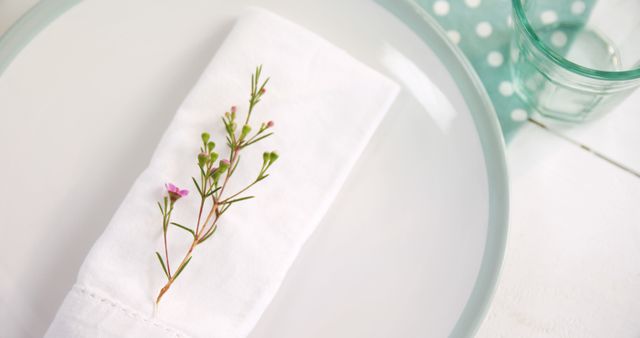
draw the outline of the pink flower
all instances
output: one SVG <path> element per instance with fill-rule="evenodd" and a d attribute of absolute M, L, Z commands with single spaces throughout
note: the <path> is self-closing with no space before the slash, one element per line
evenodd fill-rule
<path fill-rule="evenodd" d="M 267 128 L 270 128 L 274 126 L 274 122 L 272 121 L 268 121 L 267 126 L 266 124 Z"/>
<path fill-rule="evenodd" d="M 236 113 L 237 109 L 238 108 L 234 105 L 235 106 L 231 106 L 231 113 Z"/>
<path fill-rule="evenodd" d="M 165 186 L 168 192 L 171 201 L 174 202 L 183 197 L 187 196 L 189 192 L 189 191 L 185 189 L 181 189 L 173 184 L 168 182 Z"/>

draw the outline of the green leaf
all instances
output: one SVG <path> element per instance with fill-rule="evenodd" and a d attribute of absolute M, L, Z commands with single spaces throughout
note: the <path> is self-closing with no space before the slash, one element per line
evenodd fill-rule
<path fill-rule="evenodd" d="M 180 274 L 188 264 L 190 261 L 192 257 L 191 255 L 187 260 L 176 272 L 173 279 L 175 280 Z"/>
<path fill-rule="evenodd" d="M 169 280 L 170 277 L 167 270 L 164 262 L 159 252 L 155 251 L 157 252 L 155 252 L 159 261 L 166 276 Z"/>
<path fill-rule="evenodd" d="M 199 185 L 194 177 L 192 177 L 193 182 L 195 185 L 197 189 L 197 190 L 201 196 L 203 195 L 202 191 Z"/>
<path fill-rule="evenodd" d="M 217 188 L 212 190 L 208 193 L 206 194 L 205 198 L 206 198 L 212 195 L 221 189 L 221 187 L 219 187 Z"/>
<path fill-rule="evenodd" d="M 214 224 L 213 228 L 210 230 L 209 231 L 203 238 L 198 241 L 198 245 L 199 244 L 203 242 L 209 238 L 216 232 L 217 228 L 217 224 Z"/>
<path fill-rule="evenodd" d="M 164 211 L 162 206 L 160 202 L 157 202 L 157 204 L 160 209 L 162 215 L 164 215 Z"/>
<path fill-rule="evenodd" d="M 226 203 L 224 204 L 231 204 L 245 200 L 251 199 L 255 197 L 256 196 L 248 196 L 240 198 L 239 198 L 224 202 Z"/>
<path fill-rule="evenodd" d="M 273 135 L 273 132 L 266 134 L 246 144 L 245 146 L 248 146 L 257 142 L 263 139 L 272 135 Z"/>
<path fill-rule="evenodd" d="M 257 182 L 258 182 L 268 177 L 270 175 L 268 174 L 264 175 L 263 175 L 259 177 L 256 181 Z"/>
<path fill-rule="evenodd" d="M 264 88 L 270 79 L 271 78 L 267 78 L 263 83 L 258 91 L 259 93 L 263 88 L 264 90 Z"/>
<path fill-rule="evenodd" d="M 230 204 L 225 204 L 220 210 L 220 215 L 224 214 L 224 213 L 230 206 Z"/>
<path fill-rule="evenodd" d="M 195 232 L 189 228 L 174 222 L 171 222 L 171 224 L 176 226 L 182 229 L 188 231 L 195 239 Z"/>

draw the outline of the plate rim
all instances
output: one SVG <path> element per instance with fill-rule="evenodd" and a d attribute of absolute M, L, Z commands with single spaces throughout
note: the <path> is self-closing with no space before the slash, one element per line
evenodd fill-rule
<path fill-rule="evenodd" d="M 505 144 L 495 109 L 479 77 L 462 51 L 449 40 L 445 32 L 430 15 L 414 0 L 374 0 L 412 30 L 436 55 L 452 76 L 468 107 L 477 107 L 482 109 L 469 109 L 472 116 L 483 152 L 488 181 L 489 207 L 488 225 L 484 251 L 477 278 L 468 300 L 449 337 L 469 337 L 475 334 L 486 315 L 494 295 L 501 270 L 505 252 L 508 232 L 509 204 L 509 186 Z M 61 15 L 83 0 L 41 0 L 16 21 L 0 38 L 0 77 L 25 47 L 43 30 Z"/>
<path fill-rule="evenodd" d="M 474 336 L 485 317 L 495 293 L 503 262 L 508 234 L 509 204 L 509 186 L 505 143 L 494 106 L 478 75 L 467 58 L 459 48 L 451 42 L 445 31 L 430 14 L 414 0 L 373 0 L 393 14 L 423 40 L 437 56 L 452 76 L 468 107 L 482 107 L 482 109 L 470 109 L 483 151 L 489 188 L 489 217 L 485 249 L 476 281 L 465 306 L 449 337 L 469 337 Z"/>
<path fill-rule="evenodd" d="M 83 0 L 41 0 L 27 11 L 6 30 L 0 37 L 0 78 L 13 61 L 28 44 L 43 30 L 47 27 L 61 15 L 74 6 Z"/>

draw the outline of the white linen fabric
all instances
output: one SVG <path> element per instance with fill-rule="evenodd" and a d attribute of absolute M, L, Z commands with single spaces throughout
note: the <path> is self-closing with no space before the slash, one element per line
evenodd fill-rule
<path fill-rule="evenodd" d="M 175 116 L 160 142 L 147 169 L 140 175 L 103 234 L 94 245 L 80 270 L 77 281 L 64 301 L 45 337 L 244 337 L 248 335 L 273 297 L 301 247 L 322 218 L 356 160 L 397 94 L 398 86 L 312 33 L 264 10 L 250 9 L 239 18 L 233 29 Z M 195 159 L 199 148 L 201 131 L 210 131 L 220 150 L 225 140 L 220 116 L 236 103 L 241 117 L 246 110 L 250 87 L 250 75 L 258 64 L 264 64 L 263 75 L 271 77 L 266 93 L 253 115 L 254 125 L 270 120 L 275 120 L 275 135 L 247 149 L 228 190 L 232 192 L 254 179 L 262 162 L 262 151 L 277 149 L 281 157 L 273 166 L 270 176 L 250 191 L 256 198 L 233 206 L 221 219 L 218 231 L 211 239 L 197 247 L 191 262 L 161 301 L 158 311 L 154 315 L 154 299 L 166 280 L 154 252 L 162 250 L 161 216 L 156 203 L 165 194 L 163 184 L 171 181 L 193 193 L 177 202 L 173 220 L 186 225 L 194 225 L 199 199 L 189 178 L 198 174 Z M 175 267 L 190 243 L 188 233 L 171 226 L 169 253 Z"/>

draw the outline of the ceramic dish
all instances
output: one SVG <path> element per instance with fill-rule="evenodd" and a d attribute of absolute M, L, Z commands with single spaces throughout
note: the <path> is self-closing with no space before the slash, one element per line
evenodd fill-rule
<path fill-rule="evenodd" d="M 124 0 L 79 2 L 44 0 L 12 28 L 0 42 L 0 153 L 3 163 L 0 169 L 5 193 L 0 198 L 3 234 L 0 238 L 0 263 L 4 270 L 0 286 L 0 328 L 10 337 L 41 337 L 72 283 L 83 258 L 146 163 L 173 114 L 246 4 L 257 4 L 310 29 L 402 84 L 403 90 L 354 169 L 333 206 L 304 248 L 251 337 L 458 337 L 472 334 L 485 314 L 498 276 L 507 235 L 508 192 L 503 143 L 494 111 L 474 72 L 430 19 L 399 3 L 387 3 L 420 33 L 419 37 L 381 5 L 367 1 L 296 1 Z"/>

